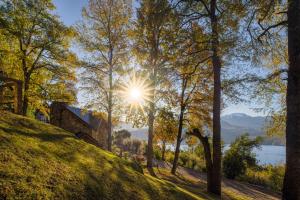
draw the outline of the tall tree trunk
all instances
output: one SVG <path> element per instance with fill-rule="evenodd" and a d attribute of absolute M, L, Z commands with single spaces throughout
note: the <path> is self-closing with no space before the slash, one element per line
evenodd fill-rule
<path fill-rule="evenodd" d="M 212 191 L 214 186 L 212 183 L 213 175 L 213 165 L 211 157 L 211 149 L 209 143 L 208 137 L 207 136 L 203 136 L 198 129 L 194 129 L 193 132 L 187 133 L 189 134 L 198 137 L 198 138 L 201 142 L 203 146 L 204 150 L 205 159 L 207 172 L 207 189 L 208 191 Z"/>
<path fill-rule="evenodd" d="M 30 80 L 30 76 L 29 74 L 25 72 L 24 75 L 24 91 L 23 102 L 22 113 L 25 117 L 27 115 L 27 111 L 29 103 L 28 96 L 29 84 Z"/>
<path fill-rule="evenodd" d="M 172 174 L 175 174 L 176 172 L 177 167 L 178 163 L 179 156 L 180 152 L 180 148 L 182 135 L 183 122 L 184 110 L 184 109 L 181 105 L 181 109 L 179 119 L 179 124 L 177 137 L 175 153 L 174 157 L 173 164 L 171 171 Z"/>
<path fill-rule="evenodd" d="M 154 124 L 154 111 L 155 107 L 154 103 L 155 102 L 150 102 L 150 109 L 148 119 L 148 137 L 147 154 L 147 167 L 150 172 L 152 172 L 153 162 L 153 142 Z M 154 97 L 153 100 L 154 101 Z"/>
<path fill-rule="evenodd" d="M 187 84 L 187 79 L 186 79 L 183 77 L 182 81 L 180 99 L 180 111 L 179 120 L 178 131 L 176 145 L 175 153 L 174 157 L 173 164 L 171 171 L 172 174 L 175 174 L 176 172 L 179 156 L 180 152 L 180 148 L 182 136 L 183 123 L 185 107 L 184 96 L 185 96 L 185 92 Z"/>
<path fill-rule="evenodd" d="M 221 195 L 221 128 L 220 119 L 221 97 L 221 61 L 218 52 L 219 45 L 218 24 L 218 20 L 216 14 L 215 15 L 217 4 L 216 0 L 211 0 L 211 11 L 210 15 L 211 21 L 212 41 L 212 59 L 214 78 L 214 85 L 213 108 L 213 151 L 212 182 L 212 186 L 209 191 L 217 195 Z"/>
<path fill-rule="evenodd" d="M 288 77 L 287 92 L 287 113 L 286 136 L 286 171 L 284 180 L 283 193 L 282 198 L 286 200 L 300 200 L 300 0 L 288 0 L 288 43 L 289 65 Z"/>
<path fill-rule="evenodd" d="M 162 160 L 165 161 L 165 153 L 166 147 L 166 143 L 164 140 L 162 143 Z"/>
<path fill-rule="evenodd" d="M 113 88 L 112 79 L 112 66 L 110 66 L 109 73 L 109 88 L 108 111 L 108 139 L 107 143 L 108 151 L 111 151 L 112 141 L 112 92 Z"/>
<path fill-rule="evenodd" d="M 151 74 L 150 78 L 152 82 L 152 89 L 153 87 L 150 97 L 149 105 L 148 122 L 148 136 L 147 155 L 147 167 L 151 175 L 155 175 L 153 171 L 153 138 L 154 130 L 155 108 L 155 89 L 156 85 L 157 71 L 156 67 L 154 67 L 154 68 Z M 152 66 L 157 66 L 156 65 L 156 60 L 157 56 L 156 53 L 154 57 L 152 54 L 151 58 L 152 56 Z"/>
<path fill-rule="evenodd" d="M 23 101 L 22 113 L 25 117 L 27 115 L 27 111 L 29 102 L 28 97 L 29 84 L 30 80 L 30 73 L 29 75 L 27 67 L 26 56 L 27 52 L 26 49 L 23 49 L 23 44 L 21 39 L 19 39 L 19 43 L 20 51 L 21 51 L 23 56 L 22 57 L 21 63 L 22 65 L 24 80 L 24 86 L 23 84 L 24 90 L 24 94 L 22 99 Z"/>

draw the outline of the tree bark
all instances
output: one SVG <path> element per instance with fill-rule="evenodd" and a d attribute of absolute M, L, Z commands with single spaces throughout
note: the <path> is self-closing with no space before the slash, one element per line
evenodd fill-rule
<path fill-rule="evenodd" d="M 28 104 L 29 106 L 28 93 L 30 80 L 30 76 L 29 74 L 25 72 L 24 75 L 24 90 L 23 103 L 22 112 L 23 116 L 26 116 L 27 114 Z"/>
<path fill-rule="evenodd" d="M 165 161 L 165 153 L 166 147 L 166 143 L 164 140 L 162 143 L 162 160 Z"/>
<path fill-rule="evenodd" d="M 183 107 L 181 107 L 181 109 L 179 119 L 179 124 L 177 138 L 175 153 L 174 157 L 173 164 L 171 171 L 172 174 L 175 174 L 176 172 L 178 161 L 179 157 L 180 149 L 182 134 L 183 121 L 184 111 Z"/>
<path fill-rule="evenodd" d="M 110 22 L 108 22 L 109 42 L 109 52 L 108 56 L 109 60 L 108 59 L 109 65 L 109 75 L 108 73 L 109 79 L 109 84 L 108 103 L 108 128 L 107 149 L 108 151 L 112 151 L 112 112 L 113 102 L 112 104 L 113 92 L 113 55 L 114 49 L 112 43 L 112 41 L 110 35 L 111 30 L 110 29 Z"/>
<path fill-rule="evenodd" d="M 150 102 L 150 109 L 148 119 L 148 137 L 147 154 L 147 167 L 150 172 L 152 172 L 153 162 L 153 143 L 154 121 L 154 111 L 155 107 L 154 106 L 154 102 Z"/>
<path fill-rule="evenodd" d="M 147 167 L 150 174 L 154 176 L 155 175 L 153 169 L 153 141 L 154 127 L 154 123 L 155 115 L 154 117 L 155 111 L 155 91 L 156 83 L 157 71 L 156 66 L 157 54 L 153 55 L 155 56 L 151 55 L 152 59 L 152 66 L 155 66 L 151 74 L 150 78 L 152 82 L 152 85 L 153 89 L 151 93 L 149 104 L 148 123 L 148 136 L 147 155 Z"/>
<path fill-rule="evenodd" d="M 215 15 L 217 4 L 216 0 L 211 0 L 210 11 L 211 27 L 212 39 L 212 47 L 211 45 L 213 56 L 212 54 L 212 59 L 214 78 L 214 85 L 213 108 L 213 155 L 212 178 L 212 188 L 211 186 L 208 191 L 221 196 L 221 128 L 220 119 L 221 97 L 221 61 L 218 52 L 219 45 L 218 24 L 218 20 L 216 14 Z"/>
<path fill-rule="evenodd" d="M 183 121 L 184 117 L 185 105 L 184 99 L 186 87 L 187 85 L 187 81 L 184 77 L 182 80 L 181 92 L 180 101 L 180 110 L 179 121 L 178 130 L 176 146 L 175 152 L 172 169 L 171 168 L 171 173 L 175 175 L 177 167 L 180 151 L 181 140 L 182 138 Z"/>
<path fill-rule="evenodd" d="M 22 57 L 21 61 L 23 73 L 24 83 L 24 94 L 22 99 L 23 101 L 22 113 L 24 117 L 25 116 L 27 115 L 27 111 L 29 102 L 28 97 L 29 84 L 30 80 L 30 74 L 28 72 L 26 58 L 27 53 L 26 49 L 23 49 L 23 43 L 21 39 L 19 39 L 19 46 L 20 50 L 22 53 Z"/>
<path fill-rule="evenodd" d="M 108 111 L 108 135 L 107 144 L 108 142 L 107 147 L 108 151 L 111 151 L 112 141 L 112 91 L 113 87 L 112 80 L 112 66 L 110 66 L 109 71 L 109 88 Z"/>
<path fill-rule="evenodd" d="M 211 149 L 209 143 L 208 137 L 207 136 L 203 136 L 198 129 L 194 129 L 193 132 L 186 133 L 197 137 L 201 142 L 203 146 L 204 150 L 205 158 L 207 173 L 207 189 L 208 191 L 212 191 L 214 186 L 212 183 L 213 175 L 213 165 L 211 157 Z"/>
<path fill-rule="evenodd" d="M 300 36 L 300 0 L 288 0 L 288 43 L 289 65 L 288 77 L 287 92 L 286 102 L 287 102 L 286 146 L 286 171 L 284 180 L 283 193 L 282 198 L 286 200 L 300 200 L 300 132 Z"/>

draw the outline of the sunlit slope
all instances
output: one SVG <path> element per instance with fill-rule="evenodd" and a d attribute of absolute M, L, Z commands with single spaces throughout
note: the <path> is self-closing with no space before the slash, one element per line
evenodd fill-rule
<path fill-rule="evenodd" d="M 126 199 L 130 200 L 139 199 L 202 199 L 199 197 L 195 196 L 171 183 L 144 175 L 131 163 L 123 160 L 109 153 L 75 138 L 72 134 L 54 126 L 50 125 L 31 119 L 4 112 L 0 112 L 0 199 L 111 199 Z"/>

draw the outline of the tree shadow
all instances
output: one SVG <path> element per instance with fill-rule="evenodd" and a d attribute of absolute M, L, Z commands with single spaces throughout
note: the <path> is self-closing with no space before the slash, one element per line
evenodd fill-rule
<path fill-rule="evenodd" d="M 154 171 L 153 168 L 149 167 L 147 167 L 147 169 L 150 175 L 154 177 L 158 177 L 157 176 Z"/>
<path fill-rule="evenodd" d="M 66 138 L 75 138 L 75 137 L 69 134 L 60 133 L 58 134 L 53 134 L 42 132 L 30 133 L 29 131 L 25 131 L 17 128 L 11 128 L 1 127 L 0 125 L 0 129 L 1 129 L 4 131 L 13 135 L 16 134 L 28 137 L 37 138 L 43 141 L 53 142 L 58 141 L 64 140 Z"/>

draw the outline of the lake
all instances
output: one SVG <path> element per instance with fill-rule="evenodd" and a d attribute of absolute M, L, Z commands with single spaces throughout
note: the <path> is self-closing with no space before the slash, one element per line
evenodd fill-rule
<path fill-rule="evenodd" d="M 275 165 L 279 164 L 283 164 L 285 163 L 285 159 L 286 153 L 285 146 L 264 145 L 263 145 L 259 148 L 261 149 L 255 149 L 252 151 L 256 154 L 258 162 L 261 165 L 270 164 Z M 181 145 L 181 149 L 183 150 L 187 150 L 189 146 L 185 145 Z M 228 144 L 224 146 L 224 151 L 228 150 L 230 145 Z M 172 145 L 168 146 L 169 149 L 173 150 L 176 148 Z"/>
<path fill-rule="evenodd" d="M 285 162 L 286 151 L 285 146 L 264 145 L 263 145 L 259 148 L 261 149 L 256 149 L 256 147 L 253 151 L 256 155 L 257 160 L 260 165 L 269 164 L 275 165 L 278 164 L 284 164 Z M 229 147 L 229 145 L 225 145 L 224 150 L 228 149 Z"/>

